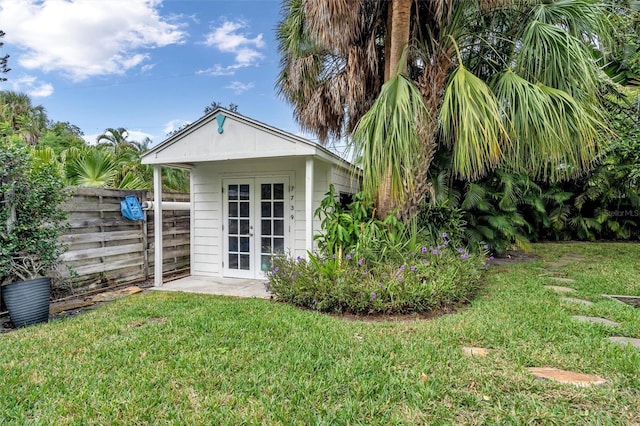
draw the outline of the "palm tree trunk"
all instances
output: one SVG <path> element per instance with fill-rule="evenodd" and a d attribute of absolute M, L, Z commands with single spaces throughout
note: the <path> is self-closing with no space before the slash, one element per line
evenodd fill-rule
<path fill-rule="evenodd" d="M 400 63 L 403 52 L 409 42 L 410 24 L 410 16 L 412 0 L 392 0 L 387 21 L 387 34 L 385 38 L 385 82 L 398 73 L 406 71 L 407 64 L 405 59 L 404 63 Z M 382 181 L 377 193 L 377 216 L 383 219 L 387 217 L 392 210 L 396 207 L 391 200 L 391 171 L 389 171 Z"/>
<path fill-rule="evenodd" d="M 392 71 L 390 77 L 397 73 L 406 71 L 406 62 L 400 63 L 401 58 L 404 50 L 408 44 L 409 40 L 410 26 L 410 16 L 412 0 L 393 0 L 391 6 L 391 33 L 389 62 L 389 67 Z"/>

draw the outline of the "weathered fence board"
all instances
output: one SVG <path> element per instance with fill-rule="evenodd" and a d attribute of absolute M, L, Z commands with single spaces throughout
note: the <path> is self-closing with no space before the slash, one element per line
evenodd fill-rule
<path fill-rule="evenodd" d="M 132 221 L 122 217 L 120 210 L 120 202 L 128 195 L 134 195 L 141 201 L 153 199 L 153 193 L 149 191 L 117 190 L 89 188 L 72 188 L 72 197 L 66 202 L 64 208 L 69 212 L 68 219 L 69 225 L 66 234 L 60 239 L 69 246 L 62 259 L 76 273 L 70 278 L 76 288 L 83 289 L 110 286 L 132 281 L 148 279 L 154 274 L 153 263 L 154 224 L 153 212 L 148 212 L 146 221 Z M 190 212 L 165 210 L 163 214 L 163 245 L 166 249 L 163 261 L 165 275 L 188 271 L 190 263 Z M 189 201 L 189 194 L 166 193 L 163 197 L 164 201 Z"/>

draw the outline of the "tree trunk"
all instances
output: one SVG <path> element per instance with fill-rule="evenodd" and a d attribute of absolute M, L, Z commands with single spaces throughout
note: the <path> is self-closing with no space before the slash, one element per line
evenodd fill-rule
<path fill-rule="evenodd" d="M 399 72 L 405 72 L 407 67 L 406 60 L 402 63 L 400 63 L 403 51 L 407 46 L 409 41 L 410 25 L 410 16 L 412 0 L 393 0 L 391 6 L 391 33 L 389 62 L 389 68 L 393 71 L 389 78 Z"/>
<path fill-rule="evenodd" d="M 407 67 L 406 58 L 403 63 L 400 63 L 404 50 L 408 44 L 410 31 L 410 17 L 412 2 L 414 0 L 392 0 L 387 21 L 387 34 L 385 38 L 385 82 L 400 72 L 405 72 Z M 377 199 L 377 216 L 382 219 L 386 218 L 392 210 L 396 207 L 391 200 L 391 171 L 389 171 L 383 180 L 378 190 Z"/>

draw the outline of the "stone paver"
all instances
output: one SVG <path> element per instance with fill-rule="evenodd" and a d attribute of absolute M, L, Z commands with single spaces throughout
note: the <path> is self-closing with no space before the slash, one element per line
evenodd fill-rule
<path fill-rule="evenodd" d="M 479 347 L 462 347 L 463 351 L 466 355 L 470 356 L 485 357 L 489 354 L 490 351 L 488 349 Z"/>
<path fill-rule="evenodd" d="M 548 285 L 544 287 L 546 288 L 557 292 L 564 293 L 568 293 L 575 292 L 575 290 L 571 288 L 562 286 L 558 286 Z"/>
<path fill-rule="evenodd" d="M 549 277 L 548 279 L 558 282 L 565 283 L 572 283 L 576 281 L 574 279 L 559 277 Z"/>
<path fill-rule="evenodd" d="M 571 384 L 576 386 L 585 387 L 593 385 L 602 385 L 608 382 L 607 380 L 598 376 L 587 374 L 568 371 L 555 368 L 543 367 L 542 368 L 537 367 L 527 368 L 527 370 L 533 374 L 536 378 L 544 380 L 551 380 L 565 384 Z"/>
<path fill-rule="evenodd" d="M 559 299 L 564 302 L 581 304 L 587 306 L 591 306 L 595 303 L 585 300 L 576 298 L 568 297 L 564 297 Z"/>
<path fill-rule="evenodd" d="M 615 343 L 626 346 L 630 344 L 633 348 L 640 349 L 640 339 L 636 338 L 623 337 L 619 336 L 612 336 L 614 337 L 609 337 L 609 340 Z"/>
<path fill-rule="evenodd" d="M 620 326 L 620 324 L 614 321 L 599 317 L 581 316 L 572 316 L 572 320 L 573 319 L 583 322 L 587 322 L 605 325 L 607 326 L 616 327 Z"/>
<path fill-rule="evenodd" d="M 603 294 L 600 296 L 608 298 L 615 301 L 635 308 L 640 310 L 640 296 L 615 295 Z"/>

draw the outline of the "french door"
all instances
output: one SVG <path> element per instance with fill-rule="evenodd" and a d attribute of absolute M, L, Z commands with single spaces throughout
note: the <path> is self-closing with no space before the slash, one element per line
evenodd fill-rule
<path fill-rule="evenodd" d="M 223 259 L 225 276 L 249 278 L 262 278 L 264 271 L 269 269 L 273 253 L 284 253 L 287 246 L 289 227 L 287 212 L 289 208 L 288 192 L 288 178 L 274 178 L 225 179 L 223 196 L 224 240 Z"/>

